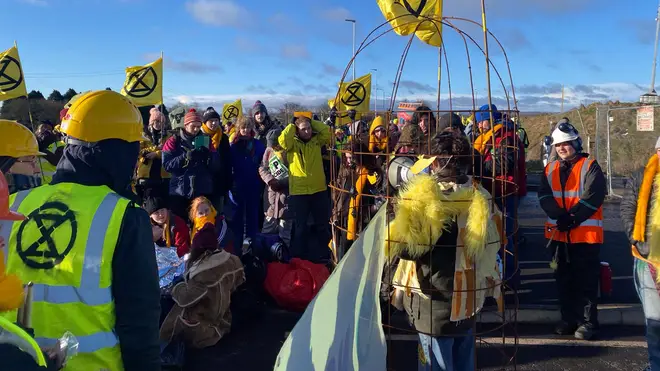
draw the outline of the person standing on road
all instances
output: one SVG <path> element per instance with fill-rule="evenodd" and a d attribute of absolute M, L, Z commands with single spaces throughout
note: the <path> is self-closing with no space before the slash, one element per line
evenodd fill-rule
<path fill-rule="evenodd" d="M 598 329 L 597 303 L 600 266 L 599 252 L 604 239 L 603 224 L 603 204 L 605 197 L 605 178 L 597 161 L 588 159 L 589 155 L 583 152 L 582 141 L 576 129 L 567 122 L 558 125 L 552 134 L 552 143 L 560 159 L 548 164 L 545 168 L 545 177 L 541 177 L 541 182 L 538 192 L 540 205 L 548 217 L 545 226 L 545 235 L 554 254 L 553 264 L 558 289 L 562 320 L 555 329 L 556 333 L 562 335 L 573 333 L 576 339 L 590 340 Z"/>
<path fill-rule="evenodd" d="M 632 254 L 635 259 L 633 270 L 635 287 L 643 307 L 646 320 L 646 334 L 650 365 L 647 370 L 660 371 L 660 285 L 658 285 L 658 269 L 660 265 L 660 202 L 658 190 L 660 183 L 660 137 L 655 145 L 656 152 L 649 160 L 646 167 L 632 174 L 626 183 L 626 187 L 620 207 L 622 220 L 632 247 Z"/>
<path fill-rule="evenodd" d="M 317 263 L 326 263 L 330 261 L 330 251 L 328 244 L 331 238 L 331 234 L 329 225 L 331 210 L 330 200 L 327 195 L 327 183 L 324 172 L 321 151 L 322 145 L 329 145 L 331 138 L 331 128 L 319 121 L 312 120 L 302 115 L 294 118 L 294 122 L 286 127 L 278 139 L 280 145 L 286 153 L 286 157 L 289 162 L 289 210 L 293 213 L 294 219 L 293 233 L 290 250 L 292 257 L 297 257 Z M 313 218 L 312 225 L 308 226 L 309 216 Z"/>
<path fill-rule="evenodd" d="M 101 90 L 84 94 L 72 104 L 61 126 L 67 145 L 50 184 L 16 193 L 10 198 L 11 210 L 28 216 L 27 220 L 14 225 L 3 225 L 0 235 L 8 242 L 4 249 L 8 273 L 16 274 L 22 282 L 33 282 L 34 299 L 32 304 L 33 326 L 37 341 L 41 347 L 56 345 L 59 337 L 68 330 L 80 341 L 79 354 L 67 362 L 66 371 L 100 370 L 153 371 L 160 370 L 159 341 L 160 295 L 158 273 L 149 217 L 136 203 L 136 197 L 131 188 L 131 181 L 140 150 L 140 141 L 144 140 L 142 118 L 137 108 L 125 97 L 116 92 Z M 2 313 L 5 318 L 12 320 L 8 314 Z"/>

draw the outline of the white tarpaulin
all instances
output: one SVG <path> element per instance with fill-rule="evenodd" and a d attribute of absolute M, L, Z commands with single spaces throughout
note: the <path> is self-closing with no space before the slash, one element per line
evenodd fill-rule
<path fill-rule="evenodd" d="M 286 340 L 281 349 L 273 371 L 349 371 L 353 370 L 372 371 L 386 370 L 386 360 L 387 348 L 381 324 L 381 313 L 379 299 L 379 293 L 385 259 L 384 252 L 385 230 L 387 204 L 384 204 L 339 264 L 316 297 L 310 304 Z"/>

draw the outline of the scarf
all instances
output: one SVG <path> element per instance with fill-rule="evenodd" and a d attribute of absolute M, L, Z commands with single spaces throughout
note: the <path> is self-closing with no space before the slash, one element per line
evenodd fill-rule
<path fill-rule="evenodd" d="M 203 217 L 198 217 L 194 218 L 193 223 L 193 227 L 191 231 L 191 241 L 193 240 L 196 233 L 200 230 L 208 223 L 215 225 L 216 221 L 217 212 L 213 206 L 211 206 L 211 212 L 207 215 Z"/>
<path fill-rule="evenodd" d="M 637 206 L 633 231 L 633 239 L 641 242 L 645 242 L 647 228 L 651 228 L 649 247 L 649 254 L 647 258 L 643 258 L 637 249 L 633 245 L 632 250 L 633 256 L 648 263 L 656 270 L 660 267 L 660 233 L 657 232 L 660 230 L 660 207 L 658 198 L 660 193 L 660 169 L 657 155 L 654 154 L 649 160 L 644 170 L 643 178 L 638 197 Z M 651 203 L 651 225 L 647 226 L 648 204 Z M 650 200 L 652 190 L 655 190 L 653 200 Z M 655 281 L 660 283 L 660 276 L 657 276 Z"/>
<path fill-rule="evenodd" d="M 347 240 L 355 241 L 358 228 L 358 221 L 365 216 L 360 214 L 364 212 L 360 208 L 363 195 L 367 184 L 373 185 L 377 183 L 378 179 L 377 175 L 368 173 L 370 172 L 364 167 L 359 167 L 357 172 L 358 178 L 355 184 L 355 196 L 352 196 L 349 203 L 348 221 L 347 228 Z"/>
<path fill-rule="evenodd" d="M 219 126 L 214 130 L 209 129 L 204 123 L 201 127 L 202 131 L 207 135 L 211 137 L 211 140 L 214 148 L 218 151 L 219 147 L 223 134 L 221 127 Z"/>
<path fill-rule="evenodd" d="M 163 227 L 164 231 L 164 237 L 166 244 L 167 247 L 172 247 L 171 235 L 171 231 L 172 219 L 173 217 L 170 211 L 168 217 Z"/>
<path fill-rule="evenodd" d="M 478 151 L 482 155 L 484 154 L 488 145 L 491 141 L 494 134 L 500 130 L 503 126 L 503 124 L 496 124 L 492 129 L 481 135 L 476 139 L 473 145 L 474 149 Z"/>

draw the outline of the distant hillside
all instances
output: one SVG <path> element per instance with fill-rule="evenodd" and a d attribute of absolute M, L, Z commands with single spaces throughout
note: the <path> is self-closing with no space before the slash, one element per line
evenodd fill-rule
<path fill-rule="evenodd" d="M 654 113 L 654 132 L 636 132 L 636 120 L 638 103 L 628 103 L 610 102 L 610 109 L 630 107 L 632 109 L 611 110 L 610 115 L 614 120 L 610 125 L 611 154 L 613 171 L 614 175 L 627 175 L 645 165 L 649 157 L 654 151 L 654 145 L 660 133 L 660 111 L 657 106 Z M 559 114 L 522 115 L 521 120 L 528 134 L 530 142 L 527 157 L 529 170 L 541 171 L 542 166 L 540 161 L 542 157 L 542 141 L 544 136 L 549 134 L 551 129 L 550 121 L 555 123 L 563 117 L 568 117 L 581 134 L 586 152 L 587 148 L 587 137 L 589 137 L 592 157 L 596 155 L 596 108 L 598 104 L 593 104 Z M 599 130 L 598 142 L 599 146 L 598 161 L 605 171 L 607 164 L 607 130 L 604 119 Z"/>

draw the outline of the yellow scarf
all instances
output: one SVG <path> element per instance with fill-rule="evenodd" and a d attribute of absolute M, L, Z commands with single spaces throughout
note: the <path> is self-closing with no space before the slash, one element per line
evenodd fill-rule
<path fill-rule="evenodd" d="M 647 258 L 643 258 L 637 249 L 633 245 L 632 250 L 633 256 L 647 262 L 657 268 L 660 267 L 660 204 L 658 197 L 660 193 L 660 170 L 658 157 L 654 154 L 649 160 L 645 168 L 642 183 L 639 192 L 637 203 L 637 208 L 633 233 L 633 239 L 641 242 L 645 242 L 647 228 L 651 228 L 651 238 L 649 242 L 649 254 Z M 651 201 L 651 225 L 647 226 L 647 218 L 649 201 Z M 653 200 L 649 200 L 654 186 L 655 192 Z M 660 281 L 660 274 L 657 279 Z"/>
<path fill-rule="evenodd" d="M 201 127 L 202 130 L 205 134 L 210 136 L 211 138 L 212 143 L 215 149 L 217 150 L 219 149 L 219 145 L 221 141 L 223 133 L 221 127 L 219 126 L 214 130 L 209 129 L 204 123 Z"/>
<path fill-rule="evenodd" d="M 495 132 L 499 131 L 504 124 L 496 124 L 492 129 L 476 138 L 473 146 L 479 153 L 483 155 L 489 142 L 491 142 L 493 136 Z"/>
<path fill-rule="evenodd" d="M 191 242 L 194 237 L 196 233 L 200 230 L 208 223 L 215 225 L 217 213 L 215 209 L 211 206 L 211 212 L 207 215 L 203 217 L 197 217 L 194 219 L 193 226 L 191 233 Z"/>

